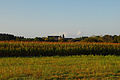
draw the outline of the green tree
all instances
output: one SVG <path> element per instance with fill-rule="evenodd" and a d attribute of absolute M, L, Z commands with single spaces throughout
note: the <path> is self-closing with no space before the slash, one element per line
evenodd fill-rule
<path fill-rule="evenodd" d="M 113 42 L 113 39 L 111 35 L 105 35 L 104 37 L 103 35 L 104 42 Z"/>

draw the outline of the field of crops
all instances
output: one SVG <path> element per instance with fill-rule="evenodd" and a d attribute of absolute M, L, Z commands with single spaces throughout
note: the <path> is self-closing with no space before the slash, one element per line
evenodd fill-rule
<path fill-rule="evenodd" d="M 94 56 L 88 55 L 90 56 L 83 55 L 85 56 L 72 56 L 60 57 L 56 56 L 52 57 L 33 57 L 29 58 L 25 57 L 19 58 L 21 57 L 15 58 L 0 58 L 0 80 L 120 80 L 120 57 L 118 56 Z"/>
<path fill-rule="evenodd" d="M 64 79 L 69 80 L 119 80 L 120 78 L 120 57 L 117 55 L 120 55 L 120 44 L 112 43 L 93 43 L 73 42 L 26 42 L 12 42 L 2 41 L 4 42 L 0 42 L 0 80 L 66 80 Z"/>
<path fill-rule="evenodd" d="M 60 42 L 0 42 L 0 56 L 3 57 L 18 56 L 16 57 L 32 56 L 60 56 L 77 55 L 120 55 L 120 44 L 112 43 L 89 43 L 73 42 L 65 42 L 67 43 L 63 42 L 64 43 Z"/>

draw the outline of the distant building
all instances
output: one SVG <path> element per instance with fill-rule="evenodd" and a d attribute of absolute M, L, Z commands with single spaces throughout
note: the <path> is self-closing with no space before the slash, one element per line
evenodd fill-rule
<path fill-rule="evenodd" d="M 62 38 L 60 37 L 62 36 L 48 36 L 48 40 L 52 40 L 50 39 L 55 40 L 56 40 L 56 41 Z"/>
<path fill-rule="evenodd" d="M 64 33 L 62 37 L 63 38 L 65 38 Z"/>
<path fill-rule="evenodd" d="M 48 40 L 53 40 L 57 41 L 61 39 L 64 39 L 64 33 L 62 37 L 60 36 L 48 36 Z"/>
<path fill-rule="evenodd" d="M 57 41 L 61 39 L 63 39 L 65 41 L 72 40 L 72 38 L 65 38 L 64 34 L 61 36 L 48 36 L 48 40 L 51 41 Z"/>

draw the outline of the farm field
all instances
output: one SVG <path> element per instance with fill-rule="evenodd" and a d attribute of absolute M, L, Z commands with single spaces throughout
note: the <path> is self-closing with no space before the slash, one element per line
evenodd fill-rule
<path fill-rule="evenodd" d="M 120 55 L 120 43 L 93 43 L 77 42 L 14 42 L 16 41 L 11 42 L 3 41 L 4 42 L 0 42 L 0 56 L 3 57 L 25 57 L 42 56 L 62 56 L 79 55 Z"/>
<path fill-rule="evenodd" d="M 85 56 L 71 56 L 61 57 L 57 56 L 51 57 L 17 57 L 19 58 L 12 57 L 0 58 L 0 80 L 120 80 L 120 57 L 118 56 L 109 56 L 111 55 L 105 56 L 93 56 L 91 55 L 87 56 L 83 55 Z"/>
<path fill-rule="evenodd" d="M 120 0 L 0 0 L 0 80 L 120 80 L 120 21 Z"/>

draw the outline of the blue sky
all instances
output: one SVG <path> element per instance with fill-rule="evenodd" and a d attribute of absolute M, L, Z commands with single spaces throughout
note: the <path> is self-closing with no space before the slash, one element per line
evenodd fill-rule
<path fill-rule="evenodd" d="M 0 0 L 0 32 L 3 33 L 9 33 L 20 36 L 31 37 L 54 35 L 62 35 L 63 33 L 68 37 L 90 36 L 95 35 L 103 35 L 107 34 L 114 35 L 119 35 L 120 33 L 120 0 Z"/>

